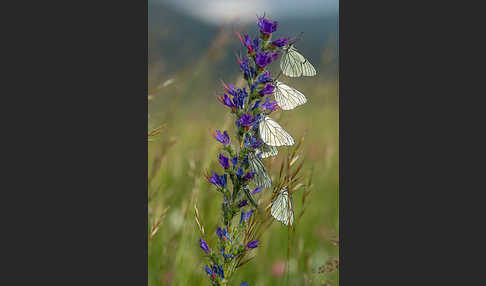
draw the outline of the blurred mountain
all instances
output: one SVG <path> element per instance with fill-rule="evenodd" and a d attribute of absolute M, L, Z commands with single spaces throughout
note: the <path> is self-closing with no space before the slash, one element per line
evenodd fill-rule
<path fill-rule="evenodd" d="M 235 35 L 236 31 L 249 31 L 252 36 L 256 34 L 256 15 L 255 23 L 244 26 L 231 25 L 221 26 L 212 25 L 173 8 L 172 6 L 162 3 L 149 3 L 148 17 L 149 39 L 149 69 L 156 70 L 158 75 L 169 75 L 174 74 L 184 67 L 194 64 L 210 51 L 213 56 L 208 59 L 213 62 L 217 72 L 215 76 L 219 77 L 224 74 L 236 72 L 234 53 L 243 50 Z M 310 61 L 322 75 L 333 76 L 337 75 L 338 51 L 338 14 L 334 15 L 325 14 L 321 17 L 287 17 L 277 18 L 280 27 L 275 36 L 290 36 L 295 37 L 304 32 L 302 39 L 295 45 Z M 227 36 L 228 40 L 224 40 L 223 34 Z"/>

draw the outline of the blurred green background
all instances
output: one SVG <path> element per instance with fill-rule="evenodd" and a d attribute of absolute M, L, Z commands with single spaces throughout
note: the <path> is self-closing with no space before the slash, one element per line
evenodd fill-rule
<path fill-rule="evenodd" d="M 303 146 L 305 161 L 303 171 L 309 173 L 313 167 L 313 187 L 304 215 L 297 225 L 291 249 L 288 285 L 338 285 L 338 270 L 331 273 L 319 273 L 319 268 L 340 255 L 337 244 L 339 231 L 338 206 L 339 149 L 338 132 L 339 119 L 338 92 L 338 24 L 337 1 L 302 1 L 299 7 L 277 8 L 274 1 L 206 1 L 154 1 L 149 1 L 149 116 L 148 120 L 149 130 L 160 127 L 160 133 L 148 141 L 149 197 L 149 285 L 210 285 L 202 267 L 206 264 L 198 243 L 200 235 L 194 216 L 194 206 L 197 202 L 200 217 L 210 244 L 216 240 L 215 229 L 219 219 L 221 199 L 202 176 L 205 170 L 220 170 L 216 158 L 219 146 L 210 134 L 217 129 L 233 130 L 234 119 L 214 96 L 222 93 L 221 81 L 244 84 L 233 54 L 243 51 L 235 32 L 247 32 L 252 36 L 256 34 L 256 15 L 265 13 L 280 23 L 275 36 L 295 36 L 304 31 L 303 37 L 295 46 L 315 66 L 318 73 L 316 77 L 290 79 L 283 76 L 280 80 L 304 93 L 308 100 L 306 104 L 290 111 L 279 111 L 272 115 L 296 140 L 305 135 Z M 287 227 L 275 222 L 265 233 L 256 252 L 256 258 L 241 268 L 234 276 L 234 286 L 246 280 L 252 285 L 287 285 L 286 276 L 282 268 L 287 258 Z M 264 160 L 273 177 L 278 175 L 281 158 Z M 299 213 L 302 208 L 300 191 L 294 194 L 295 212 Z M 280 158 L 287 152 L 287 148 L 279 148 Z M 278 64 L 273 64 L 273 68 L 278 72 Z"/>

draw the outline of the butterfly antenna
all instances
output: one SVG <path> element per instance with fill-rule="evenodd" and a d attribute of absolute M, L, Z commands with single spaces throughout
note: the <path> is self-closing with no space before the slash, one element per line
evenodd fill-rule
<path fill-rule="evenodd" d="M 292 40 L 290 41 L 289 46 L 292 45 L 293 45 L 304 37 L 302 37 L 304 33 L 305 32 L 301 32 L 299 35 Z"/>

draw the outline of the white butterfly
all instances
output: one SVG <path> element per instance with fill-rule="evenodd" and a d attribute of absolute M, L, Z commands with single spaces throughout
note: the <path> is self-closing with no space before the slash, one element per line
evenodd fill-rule
<path fill-rule="evenodd" d="M 278 154 L 278 149 L 274 146 L 270 146 L 264 143 L 261 144 L 263 145 L 259 148 L 255 149 L 255 154 L 257 154 L 261 153 L 261 157 L 262 159 L 275 156 Z"/>
<path fill-rule="evenodd" d="M 280 82 L 276 81 L 274 95 L 278 105 L 284 110 L 289 110 L 293 109 L 298 106 L 305 104 L 307 101 L 306 97 L 300 92 L 295 89 L 284 84 Z"/>
<path fill-rule="evenodd" d="M 282 72 L 287 76 L 291 77 L 310 76 L 316 76 L 316 71 L 310 62 L 299 53 L 297 51 L 293 46 L 294 45 L 289 45 L 288 48 L 284 48 L 284 53 L 281 58 L 280 65 Z"/>
<path fill-rule="evenodd" d="M 259 134 L 264 143 L 270 146 L 290 146 L 294 144 L 294 140 L 291 135 L 284 130 L 279 124 L 269 117 L 265 116 L 259 123 Z"/>
<path fill-rule="evenodd" d="M 294 220 L 293 207 L 293 200 L 289 195 L 287 187 L 281 189 L 279 194 L 275 200 L 272 204 L 271 211 L 271 215 L 277 220 L 288 226 L 289 224 L 292 225 Z"/>
<path fill-rule="evenodd" d="M 266 170 L 266 169 L 263 163 L 260 159 L 254 152 L 250 152 L 249 154 L 248 152 L 248 161 L 249 167 L 252 172 L 255 172 L 255 176 L 252 181 L 253 182 L 258 186 L 261 186 L 265 188 L 271 188 L 272 184 L 270 176 Z"/>

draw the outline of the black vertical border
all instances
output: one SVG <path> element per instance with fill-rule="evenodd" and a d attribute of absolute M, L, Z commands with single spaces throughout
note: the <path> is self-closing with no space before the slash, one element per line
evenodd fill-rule
<path fill-rule="evenodd" d="M 10 217 L 22 217 L 15 221 L 16 230 L 9 231 L 17 244 L 9 247 L 14 253 L 11 261 L 17 260 L 19 274 L 13 275 L 14 284 L 26 284 L 25 280 L 32 279 L 35 284 L 70 285 L 148 285 L 147 214 L 147 123 L 148 24 L 148 0 L 126 1 L 89 1 L 21 4 L 18 10 L 9 10 L 9 14 L 20 12 L 15 21 L 22 30 L 14 33 L 15 39 L 5 41 L 13 44 L 15 52 L 8 54 L 17 70 L 21 70 L 19 83 L 14 83 L 16 98 L 21 100 L 16 104 L 4 104 L 10 108 L 20 107 L 15 120 L 18 135 L 8 135 L 17 141 L 18 150 L 9 149 L 18 165 L 22 165 L 20 175 L 8 188 L 19 198 L 4 201 L 14 207 Z"/>

